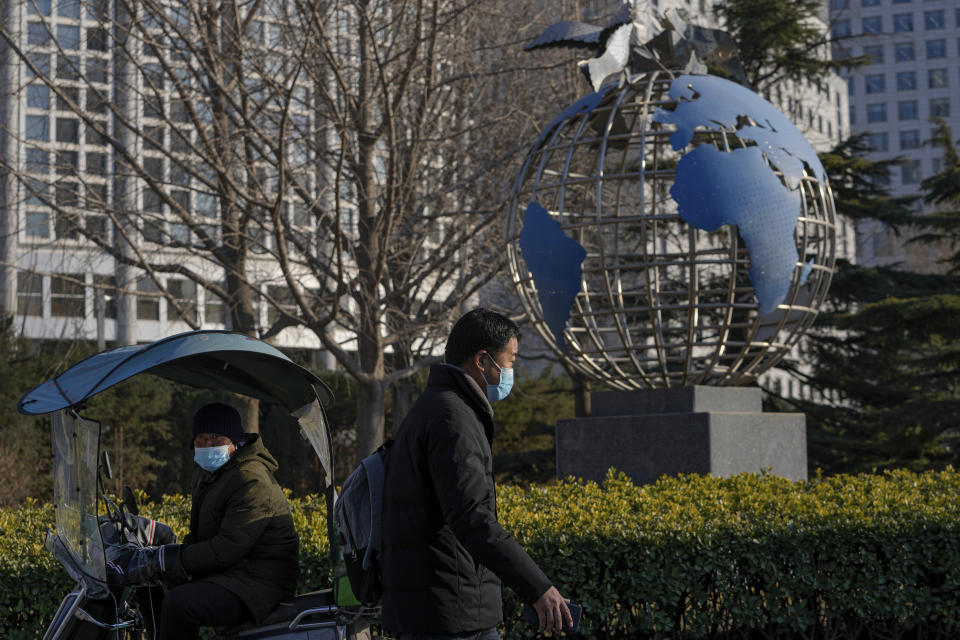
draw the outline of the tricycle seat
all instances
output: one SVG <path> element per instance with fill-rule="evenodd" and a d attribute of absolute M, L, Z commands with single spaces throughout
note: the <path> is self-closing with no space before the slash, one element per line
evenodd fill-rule
<path fill-rule="evenodd" d="M 217 635 L 232 640 L 255 640 L 259 638 L 277 637 L 284 632 L 294 632 L 300 629 L 317 629 L 327 627 L 334 629 L 336 625 L 336 608 L 332 588 L 299 595 L 288 601 L 282 602 L 260 623 L 247 623 L 234 627 L 217 629 Z"/>

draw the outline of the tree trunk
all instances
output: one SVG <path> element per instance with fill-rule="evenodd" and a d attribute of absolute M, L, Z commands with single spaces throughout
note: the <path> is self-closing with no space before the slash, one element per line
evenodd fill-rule
<path fill-rule="evenodd" d="M 357 397 L 357 446 L 356 463 L 359 464 L 361 460 L 374 451 L 384 441 L 385 411 L 385 384 L 381 379 L 359 385 Z"/>

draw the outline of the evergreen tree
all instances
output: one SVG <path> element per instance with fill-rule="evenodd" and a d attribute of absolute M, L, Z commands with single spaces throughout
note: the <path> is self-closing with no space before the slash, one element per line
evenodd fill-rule
<path fill-rule="evenodd" d="M 771 86 L 786 80 L 797 82 L 804 80 L 818 82 L 826 76 L 844 67 L 857 66 L 868 61 L 863 57 L 834 60 L 827 54 L 830 43 L 830 37 L 821 19 L 824 6 L 820 0 L 723 0 L 713 5 L 714 11 L 736 43 L 748 80 L 756 91 L 763 92 Z"/>
<path fill-rule="evenodd" d="M 960 419 L 960 322 L 960 256 L 956 252 L 947 258 L 945 274 L 917 274 L 890 267 L 867 268 L 841 263 L 830 292 L 831 305 L 810 334 L 814 371 L 807 381 L 828 399 L 829 403 L 797 402 L 808 415 L 809 451 L 811 463 L 829 472 L 860 471 L 903 466 L 918 469 L 957 463 Z M 917 243 L 950 242 L 955 250 L 960 234 L 960 165 L 949 127 L 940 122 L 931 142 L 944 149 L 944 169 L 921 183 L 926 202 L 938 205 L 938 212 L 927 216 L 909 215 L 910 199 L 887 198 L 866 179 L 855 182 L 846 171 L 860 164 L 861 175 L 873 172 L 878 166 L 841 152 L 824 159 L 836 189 L 848 197 L 837 197 L 842 210 L 856 217 L 876 217 L 898 230 L 908 225 L 926 230 L 911 241 Z"/>
<path fill-rule="evenodd" d="M 0 382 L 0 467 L 3 471 L 4 480 L 0 485 L 0 506 L 18 504 L 28 497 L 47 499 L 51 496 L 49 420 L 24 416 L 17 412 L 17 402 L 23 393 L 33 386 L 35 380 L 39 381 L 41 364 L 30 350 L 26 340 L 18 336 L 13 319 L 7 316 L 0 316 Z"/>

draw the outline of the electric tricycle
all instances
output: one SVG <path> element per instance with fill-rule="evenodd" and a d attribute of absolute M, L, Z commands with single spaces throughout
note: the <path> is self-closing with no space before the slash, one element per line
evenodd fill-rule
<path fill-rule="evenodd" d="M 153 638 L 158 615 L 149 592 L 163 586 L 128 584 L 119 568 L 110 561 L 116 545 L 162 545 L 177 541 L 170 527 L 139 515 L 134 492 L 125 486 L 120 499 L 111 499 L 104 487 L 111 473 L 107 452 L 101 450 L 101 422 L 85 415 L 83 406 L 91 397 L 135 375 L 152 374 L 193 387 L 229 391 L 281 406 L 295 418 L 300 430 L 320 460 L 319 490 L 326 496 L 328 534 L 335 575 L 333 588 L 300 595 L 279 605 L 261 624 L 216 630 L 218 637 L 234 640 L 342 640 L 363 635 L 376 611 L 360 608 L 350 592 L 337 545 L 332 508 L 335 498 L 331 437 L 325 409 L 334 396 L 315 374 L 296 364 L 273 346 L 246 336 L 224 331 L 195 331 L 169 337 L 150 344 L 119 347 L 91 356 L 25 394 L 18 403 L 19 412 L 31 415 L 50 414 L 56 529 L 47 533 L 46 545 L 77 585 L 66 595 L 43 636 L 44 640 L 92 640 Z"/>

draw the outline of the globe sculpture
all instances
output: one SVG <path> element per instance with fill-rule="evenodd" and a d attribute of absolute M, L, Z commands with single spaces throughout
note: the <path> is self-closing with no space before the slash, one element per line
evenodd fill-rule
<path fill-rule="evenodd" d="M 536 139 L 517 177 L 506 225 L 509 267 L 523 307 L 540 336 L 569 367 L 612 388 L 625 390 L 707 384 L 729 386 L 749 384 L 786 355 L 812 323 L 828 289 L 835 262 L 836 214 L 825 172 L 812 148 L 793 124 L 771 104 L 739 83 L 681 68 L 632 72 L 625 64 L 619 82 L 607 82 L 565 110 Z"/>

